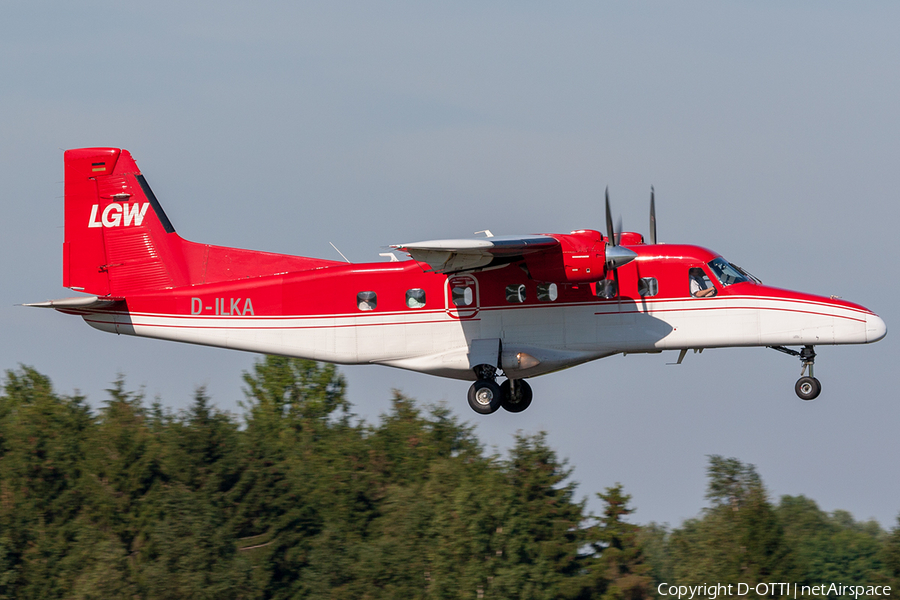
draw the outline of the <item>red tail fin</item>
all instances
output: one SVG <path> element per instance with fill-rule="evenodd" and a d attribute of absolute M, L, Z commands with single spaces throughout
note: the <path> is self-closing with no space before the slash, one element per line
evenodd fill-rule
<path fill-rule="evenodd" d="M 311 269 L 341 264 L 331 261 L 198 244 L 186 241 L 178 236 L 129 152 L 123 149 L 107 148 L 86 148 L 65 151 L 65 240 L 63 254 L 63 286 L 100 296 L 122 297 L 131 293 Z"/>
<path fill-rule="evenodd" d="M 89 148 L 65 151 L 65 233 L 63 279 L 64 286 L 102 296 L 121 296 L 130 291 L 175 287 L 188 283 L 187 270 L 173 244 L 179 246 L 180 240 L 128 151 L 111 148 Z"/>

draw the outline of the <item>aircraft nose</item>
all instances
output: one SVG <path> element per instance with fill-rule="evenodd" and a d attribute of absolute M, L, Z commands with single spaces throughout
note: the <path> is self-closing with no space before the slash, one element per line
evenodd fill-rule
<path fill-rule="evenodd" d="M 885 337 L 886 333 L 886 324 L 880 317 L 874 314 L 868 314 L 866 317 L 866 342 L 869 343 L 878 341 Z"/>

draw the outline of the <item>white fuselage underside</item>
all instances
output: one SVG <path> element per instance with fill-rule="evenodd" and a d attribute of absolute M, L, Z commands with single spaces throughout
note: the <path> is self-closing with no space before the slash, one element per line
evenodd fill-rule
<path fill-rule="evenodd" d="M 868 312 L 819 302 L 747 296 L 724 296 L 720 298 L 652 300 L 636 305 L 638 309 L 626 310 L 615 302 L 491 308 L 480 308 L 473 317 L 462 319 L 443 309 L 313 316 L 199 316 L 110 312 L 83 313 L 84 321 L 103 331 L 255 352 L 277 354 L 341 364 L 382 364 L 446 377 L 474 379 L 469 351 L 474 340 L 500 340 L 504 358 L 496 366 L 505 369 L 507 376 L 530 377 L 622 352 L 632 353 L 739 346 L 772 346 L 868 343 L 883 336 L 884 321 Z M 508 358 L 523 351 L 540 363 L 525 370 Z"/>

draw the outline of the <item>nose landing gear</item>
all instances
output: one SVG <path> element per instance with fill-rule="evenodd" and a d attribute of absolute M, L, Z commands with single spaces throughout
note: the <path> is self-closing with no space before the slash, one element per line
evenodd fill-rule
<path fill-rule="evenodd" d="M 513 413 L 521 412 L 528 408 L 533 398 L 533 393 L 530 385 L 524 379 L 508 379 L 498 385 L 495 380 L 497 376 L 497 369 L 490 365 L 480 365 L 474 369 L 478 379 L 470 386 L 467 397 L 470 407 L 479 414 L 490 414 L 502 407 L 506 410 Z"/>
<path fill-rule="evenodd" d="M 781 346 L 772 346 L 771 348 L 789 355 L 798 356 L 801 361 L 801 376 L 795 385 L 795 392 L 801 399 L 807 401 L 815 399 L 821 392 L 821 383 L 814 376 L 814 365 L 816 354 L 812 345 L 806 345 L 800 352 Z"/>
<path fill-rule="evenodd" d="M 795 383 L 795 393 L 803 400 L 812 400 L 816 398 L 821 391 L 821 384 L 815 377 L 803 376 Z"/>

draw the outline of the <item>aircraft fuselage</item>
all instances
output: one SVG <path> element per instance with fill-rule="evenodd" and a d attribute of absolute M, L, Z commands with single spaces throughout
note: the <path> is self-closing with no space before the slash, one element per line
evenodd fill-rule
<path fill-rule="evenodd" d="M 724 286 L 707 265 L 719 255 L 695 246 L 659 244 L 629 246 L 639 257 L 618 270 L 618 293 L 610 298 L 597 297 L 591 285 L 547 284 L 536 282 L 517 264 L 458 276 L 429 273 L 416 261 L 343 265 L 223 283 L 195 285 L 128 297 L 126 301 L 102 310 L 76 311 L 91 325 L 103 331 L 347 364 L 381 364 L 448 377 L 474 381 L 472 349 L 475 340 L 499 340 L 498 366 L 511 378 L 532 377 L 613 354 L 740 346 L 773 346 L 869 343 L 885 335 L 884 321 L 866 308 L 843 300 L 782 290 L 747 281 Z M 689 269 L 705 269 L 716 295 L 697 298 L 690 293 Z M 640 281 L 653 278 L 655 286 Z M 531 358 L 522 364 L 521 354 Z"/>

